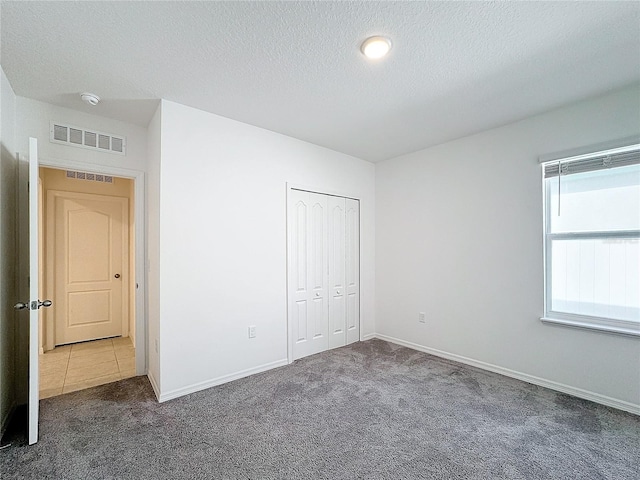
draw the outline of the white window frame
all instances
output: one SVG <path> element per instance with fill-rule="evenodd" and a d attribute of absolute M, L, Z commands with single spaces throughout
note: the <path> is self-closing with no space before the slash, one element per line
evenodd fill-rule
<path fill-rule="evenodd" d="M 544 174 L 545 166 L 551 163 L 557 164 L 579 160 L 600 155 L 609 151 L 640 148 L 640 136 L 570 151 L 561 152 L 540 157 L 543 193 L 544 277 L 544 314 L 540 320 L 547 323 L 633 336 L 640 336 L 640 322 L 583 315 L 556 311 L 552 310 L 552 282 L 551 278 L 552 266 L 551 243 L 555 240 L 603 239 L 617 239 L 640 238 L 640 230 L 571 232 L 565 233 L 550 233 L 550 199 L 551 189 L 547 187 L 547 180 Z"/>

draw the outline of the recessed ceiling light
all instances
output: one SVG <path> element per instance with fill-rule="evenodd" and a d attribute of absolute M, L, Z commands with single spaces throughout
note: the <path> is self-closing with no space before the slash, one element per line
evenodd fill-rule
<path fill-rule="evenodd" d="M 86 103 L 92 106 L 96 106 L 100 101 L 100 97 L 98 95 L 91 93 L 82 93 L 81 95 L 81 99 Z"/>
<path fill-rule="evenodd" d="M 390 39 L 382 36 L 375 36 L 367 38 L 362 44 L 361 49 L 362 53 L 368 58 L 373 59 L 378 59 L 384 57 L 390 50 L 392 45 Z"/>

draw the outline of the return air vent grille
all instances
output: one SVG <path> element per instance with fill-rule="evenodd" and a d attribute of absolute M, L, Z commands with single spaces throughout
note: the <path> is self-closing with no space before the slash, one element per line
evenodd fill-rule
<path fill-rule="evenodd" d="M 91 147 L 97 147 L 97 137 L 96 133 L 85 131 L 84 140 L 84 145 Z"/>
<path fill-rule="evenodd" d="M 126 155 L 126 141 L 125 137 L 117 135 L 85 129 L 52 121 L 50 127 L 50 142 L 101 151 L 107 153 L 122 155 Z"/>
<path fill-rule="evenodd" d="M 53 134 L 54 140 L 67 142 L 67 134 L 68 130 L 67 127 L 62 126 L 58 125 L 54 125 L 53 130 Z"/>
<path fill-rule="evenodd" d="M 84 172 L 66 170 L 66 177 L 75 179 L 93 181 L 108 183 L 113 183 L 113 177 L 101 174 L 88 173 Z"/>
<path fill-rule="evenodd" d="M 123 152 L 124 147 L 124 143 L 122 138 L 112 137 L 111 142 L 111 149 L 114 151 L 119 152 Z"/>
<path fill-rule="evenodd" d="M 74 144 L 81 145 L 83 142 L 82 138 L 83 134 L 82 130 L 77 129 L 73 128 L 70 128 L 69 131 L 70 135 L 69 136 L 69 141 Z"/>

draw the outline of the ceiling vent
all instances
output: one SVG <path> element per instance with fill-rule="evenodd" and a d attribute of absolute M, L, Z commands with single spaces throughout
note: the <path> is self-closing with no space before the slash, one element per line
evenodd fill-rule
<path fill-rule="evenodd" d="M 126 141 L 125 137 L 81 128 L 52 121 L 50 125 L 50 142 L 101 151 L 107 153 L 122 155 L 126 155 Z"/>

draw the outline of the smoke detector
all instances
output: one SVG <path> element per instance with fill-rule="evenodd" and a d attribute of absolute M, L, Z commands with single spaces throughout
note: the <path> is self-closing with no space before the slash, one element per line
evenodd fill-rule
<path fill-rule="evenodd" d="M 98 95 L 91 93 L 82 93 L 81 95 L 81 99 L 87 104 L 92 106 L 96 106 L 100 101 L 100 97 Z"/>

